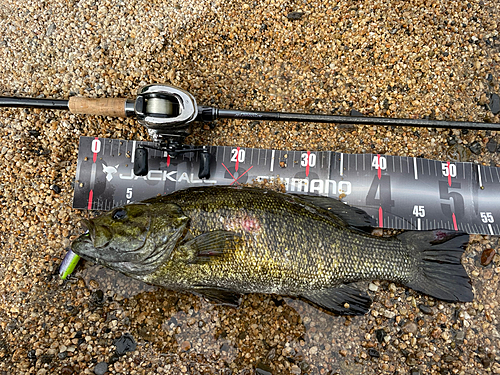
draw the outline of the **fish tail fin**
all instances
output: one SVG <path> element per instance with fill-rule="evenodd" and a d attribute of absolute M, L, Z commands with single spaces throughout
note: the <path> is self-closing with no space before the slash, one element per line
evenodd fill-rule
<path fill-rule="evenodd" d="M 461 262 L 461 257 L 470 237 L 467 233 L 441 230 L 434 231 L 414 232 L 405 232 L 398 236 L 402 242 L 415 251 L 417 262 L 416 270 L 406 285 L 415 290 L 436 298 L 446 301 L 455 302 L 453 301 L 468 302 L 472 301 L 474 297 L 471 284 L 470 279 Z"/>

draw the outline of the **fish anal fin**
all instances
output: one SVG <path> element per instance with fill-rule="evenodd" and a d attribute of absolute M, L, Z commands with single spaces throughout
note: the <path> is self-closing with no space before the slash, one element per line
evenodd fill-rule
<path fill-rule="evenodd" d="M 341 315 L 363 315 L 368 312 L 372 302 L 371 298 L 367 294 L 367 293 L 349 285 L 340 285 L 340 286 L 327 289 L 312 291 L 306 294 L 302 294 L 301 297 L 333 313 Z"/>
<path fill-rule="evenodd" d="M 293 194 L 302 200 L 314 206 L 324 209 L 337 218 L 346 225 L 352 227 L 369 231 L 376 226 L 375 220 L 363 210 L 346 204 L 337 199 L 329 197 L 315 195 Z"/>
<path fill-rule="evenodd" d="M 206 287 L 200 286 L 202 287 L 195 287 L 193 292 L 200 295 L 217 304 L 222 305 L 226 305 L 236 307 L 240 306 L 241 294 L 230 291 L 222 288 L 218 288 Z"/>
<path fill-rule="evenodd" d="M 239 235 L 233 232 L 221 230 L 217 230 L 202 234 L 191 239 L 182 244 L 181 247 L 182 251 L 186 254 L 186 262 L 192 264 L 199 264 L 208 262 L 215 257 L 219 257 L 225 254 L 229 251 L 235 249 L 236 243 L 240 237 Z"/>

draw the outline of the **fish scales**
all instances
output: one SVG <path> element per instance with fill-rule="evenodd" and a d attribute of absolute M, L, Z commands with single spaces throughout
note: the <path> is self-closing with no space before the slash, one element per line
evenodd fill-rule
<path fill-rule="evenodd" d="M 182 191 L 166 196 L 164 201 L 176 202 L 191 220 L 190 229 L 195 236 L 213 230 L 232 230 L 242 236 L 235 249 L 222 257 L 217 257 L 207 264 L 174 266 L 176 257 L 174 252 L 172 261 L 150 277 L 148 281 L 157 283 L 173 273 L 171 267 L 175 267 L 175 279 L 184 281 L 184 287 L 197 283 L 233 288 L 243 293 L 252 292 L 297 294 L 306 288 L 315 289 L 359 280 L 393 278 L 395 274 L 399 281 L 403 281 L 412 267 L 409 263 L 393 263 L 394 259 L 408 259 L 408 255 L 399 242 L 380 237 L 374 237 L 342 228 L 328 217 L 318 214 L 317 210 L 291 200 L 277 199 L 275 192 L 263 193 L 250 189 L 234 195 L 234 189 L 202 189 L 198 192 Z M 246 230 L 243 224 L 245 220 L 254 221 L 260 226 L 255 230 Z"/>
<path fill-rule="evenodd" d="M 381 279 L 400 283 L 443 300 L 466 301 L 473 299 L 469 278 L 459 261 L 468 237 L 465 233 L 443 231 L 407 232 L 391 237 L 380 237 L 369 234 L 374 220 L 363 211 L 326 197 L 287 194 L 256 188 L 209 186 L 188 189 L 118 208 L 88 222 L 89 232 L 73 242 L 72 248 L 75 253 L 146 282 L 176 290 L 192 291 L 220 303 L 237 305 L 241 294 L 250 293 L 271 293 L 303 298 L 330 311 L 341 314 L 362 314 L 368 311 L 371 301 L 368 295 L 353 285 L 356 281 Z"/>

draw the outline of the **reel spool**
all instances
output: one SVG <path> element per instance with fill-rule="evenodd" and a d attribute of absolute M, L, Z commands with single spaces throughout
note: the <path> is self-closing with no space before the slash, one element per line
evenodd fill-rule
<path fill-rule="evenodd" d="M 148 128 L 149 133 L 157 145 L 153 146 L 139 146 L 135 151 L 134 174 L 138 176 L 145 176 L 148 172 L 148 148 L 167 152 L 172 158 L 181 153 L 194 152 L 200 152 L 200 168 L 198 178 L 210 178 L 210 156 L 205 148 L 194 148 L 183 145 L 184 138 L 190 134 L 189 128 L 191 124 L 198 116 L 198 108 L 195 98 L 187 92 L 181 89 L 168 85 L 153 84 L 146 86 L 139 90 L 134 106 L 135 115 L 140 123 Z"/>

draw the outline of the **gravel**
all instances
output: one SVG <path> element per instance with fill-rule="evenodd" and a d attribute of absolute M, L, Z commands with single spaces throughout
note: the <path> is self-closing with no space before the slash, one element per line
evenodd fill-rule
<path fill-rule="evenodd" d="M 72 239 L 82 232 L 78 222 L 91 214 L 71 209 L 79 135 L 143 140 L 148 134 L 135 120 L 73 115 L 67 112 L 32 109 L 0 109 L 0 244 L 0 374 L 95 374 L 104 369 L 110 374 L 253 374 L 257 368 L 275 374 L 375 374 L 500 373 L 500 309 L 498 237 L 474 235 L 462 261 L 473 280 L 476 299 L 470 303 L 444 303 L 383 280 L 372 284 L 373 307 L 367 316 L 338 318 L 295 299 L 261 295 L 246 295 L 239 309 L 215 306 L 195 296 L 149 287 L 90 264 L 82 264 L 68 281 L 58 280 L 58 267 Z M 191 92 L 200 103 L 224 108 L 321 113 L 499 122 L 500 5 L 499 1 L 328 1 L 292 2 L 265 0 L 250 3 L 222 0 L 149 1 L 73 0 L 2 0 L 0 10 L 0 95 L 64 98 L 74 95 L 93 97 L 133 97 L 140 85 L 157 82 L 175 84 Z M 500 166 L 499 132 L 340 125 L 282 123 L 228 120 L 218 121 L 214 129 L 196 125 L 188 141 L 197 145 L 205 144 L 297 150 L 328 150 L 355 153 L 381 153 Z M 115 341 L 129 332 L 137 346 L 120 356 L 115 353 Z M 479 261 L 485 249 L 496 249 L 486 253 L 488 264 Z"/>

